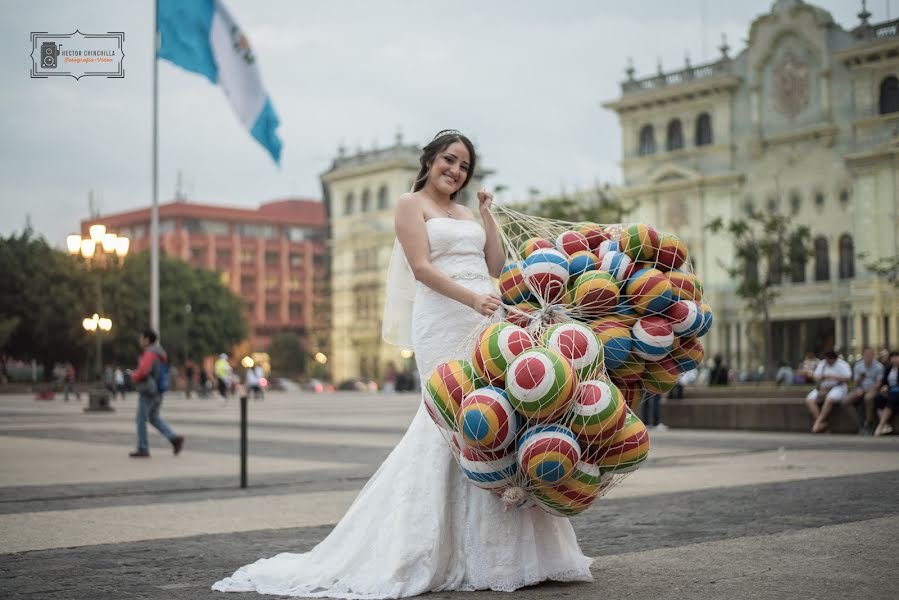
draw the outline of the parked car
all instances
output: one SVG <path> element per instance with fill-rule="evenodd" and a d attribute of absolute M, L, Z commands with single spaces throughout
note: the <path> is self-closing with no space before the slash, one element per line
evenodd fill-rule
<path fill-rule="evenodd" d="M 270 378 L 268 381 L 268 389 L 272 390 L 293 392 L 294 391 L 298 391 L 302 388 L 295 382 L 286 378 Z"/>
<path fill-rule="evenodd" d="M 375 392 L 378 391 L 378 384 L 373 380 L 358 378 L 354 378 L 352 379 L 346 380 L 340 383 L 337 389 L 343 391 L 371 391 Z"/>
<path fill-rule="evenodd" d="M 328 385 L 324 382 L 320 380 L 316 379 L 310 379 L 300 385 L 301 389 L 305 391 L 316 393 L 322 393 L 327 391 Z"/>

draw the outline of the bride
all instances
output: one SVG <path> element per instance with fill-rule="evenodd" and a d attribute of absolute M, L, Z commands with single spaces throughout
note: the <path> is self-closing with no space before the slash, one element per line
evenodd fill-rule
<path fill-rule="evenodd" d="M 591 582 L 590 559 L 582 554 L 569 521 L 534 508 L 505 509 L 502 499 L 469 483 L 461 472 L 446 441 L 422 405 L 401 441 L 371 478 L 331 534 L 306 554 L 284 553 L 247 565 L 212 587 L 220 591 L 254 591 L 264 594 L 355 599 L 402 598 L 431 591 L 486 590 L 510 591 L 546 580 Z M 473 144 L 457 130 L 440 131 L 423 150 L 420 170 L 412 193 L 404 194 L 398 201 L 395 219 L 397 239 L 389 271 L 383 334 L 387 342 L 414 347 L 418 371 L 425 381 L 436 366 L 453 358 L 468 358 L 460 349 L 473 331 L 496 313 L 501 304 L 492 279 L 500 274 L 505 257 L 498 227 L 491 213 L 492 194 L 483 190 L 477 193 L 483 229 L 469 209 L 454 200 L 474 174 L 476 159 Z"/>

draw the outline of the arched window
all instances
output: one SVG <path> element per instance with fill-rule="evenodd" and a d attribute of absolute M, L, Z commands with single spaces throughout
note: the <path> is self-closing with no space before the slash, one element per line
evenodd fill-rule
<path fill-rule="evenodd" d="M 830 278 L 829 267 L 828 246 L 827 239 L 822 236 L 815 239 L 814 245 L 815 253 L 815 281 L 828 281 Z"/>
<path fill-rule="evenodd" d="M 703 113 L 698 116 L 696 124 L 696 146 L 710 145 L 713 141 L 712 127 L 710 117 L 708 113 Z"/>
<path fill-rule="evenodd" d="M 362 194 L 361 201 L 361 212 L 368 212 L 371 208 L 371 194 L 369 189 L 365 189 Z"/>
<path fill-rule="evenodd" d="M 888 76 L 882 81 L 880 86 L 879 107 L 879 114 L 883 114 L 899 112 L 899 79 L 895 76 Z"/>
<path fill-rule="evenodd" d="M 680 149 L 684 147 L 681 122 L 679 119 L 674 119 L 669 122 L 667 128 L 666 149 L 669 151 Z"/>
<path fill-rule="evenodd" d="M 849 234 L 844 234 L 840 237 L 839 244 L 839 279 L 853 279 L 855 274 L 854 265 L 854 244 L 852 238 Z"/>
<path fill-rule="evenodd" d="M 772 251 L 769 257 L 768 268 L 768 275 L 769 281 L 773 284 L 778 284 L 782 283 L 783 265 L 783 253 L 780 246 L 776 246 Z"/>
<path fill-rule="evenodd" d="M 641 156 L 651 155 L 655 153 L 656 149 L 655 145 L 654 130 L 651 125 L 646 125 L 640 130 L 639 139 L 639 147 L 638 154 Z"/>
<path fill-rule="evenodd" d="M 801 206 L 801 198 L 798 191 L 794 191 L 791 195 L 790 201 L 792 214 L 795 215 L 799 213 Z"/>
<path fill-rule="evenodd" d="M 344 203 L 344 215 L 349 215 L 353 213 L 355 209 L 355 201 L 354 194 L 351 192 L 346 195 Z"/>
<path fill-rule="evenodd" d="M 746 282 L 753 285 L 758 283 L 759 278 L 758 259 L 758 251 L 750 251 L 746 257 L 744 263 L 744 277 Z"/>
<path fill-rule="evenodd" d="M 379 189 L 378 194 L 378 210 L 384 210 L 389 208 L 388 189 L 386 185 L 382 185 Z"/>
<path fill-rule="evenodd" d="M 793 283 L 802 283 L 806 281 L 806 266 L 809 256 L 808 250 L 803 236 L 794 234 L 790 237 L 788 251 L 790 270 L 790 278 Z"/>

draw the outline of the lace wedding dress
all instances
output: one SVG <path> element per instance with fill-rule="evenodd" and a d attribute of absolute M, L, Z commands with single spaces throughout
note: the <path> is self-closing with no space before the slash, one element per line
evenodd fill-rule
<path fill-rule="evenodd" d="M 591 559 L 582 555 L 570 522 L 534 508 L 504 510 L 503 502 L 491 492 L 475 487 L 464 478 L 445 440 L 422 405 L 401 441 L 368 482 L 340 522 L 320 544 L 306 554 L 283 553 L 240 568 L 232 576 L 212 585 L 215 591 L 251 591 L 276 595 L 357 599 L 400 598 L 432 591 L 493 589 L 507 592 L 549 579 L 560 581 L 592 581 L 590 570 Z M 483 321 L 483 317 L 469 308 L 418 284 L 412 318 L 413 341 L 418 370 L 424 380 L 439 363 L 455 358 L 468 358 L 459 352 L 464 342 Z M 480 293 L 495 291 L 484 258 L 485 232 L 477 222 L 434 217 L 426 222 L 433 265 L 463 285 Z"/>

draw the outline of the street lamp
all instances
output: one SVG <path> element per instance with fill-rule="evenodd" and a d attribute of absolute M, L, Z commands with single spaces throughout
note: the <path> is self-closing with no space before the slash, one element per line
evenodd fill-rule
<path fill-rule="evenodd" d="M 127 257 L 131 241 L 126 237 L 108 231 L 104 224 L 93 224 L 88 229 L 89 237 L 73 234 L 66 237 L 66 245 L 69 252 L 73 257 L 80 257 L 84 259 L 89 270 L 96 272 L 95 284 L 96 288 L 96 313 L 82 321 L 82 325 L 86 332 L 96 335 L 96 365 L 98 390 L 90 395 L 91 405 L 88 410 L 111 410 L 108 406 L 108 395 L 102 384 L 103 361 L 102 356 L 102 335 L 112 330 L 112 320 L 103 314 L 102 277 L 103 270 L 108 266 L 118 266 Z"/>

